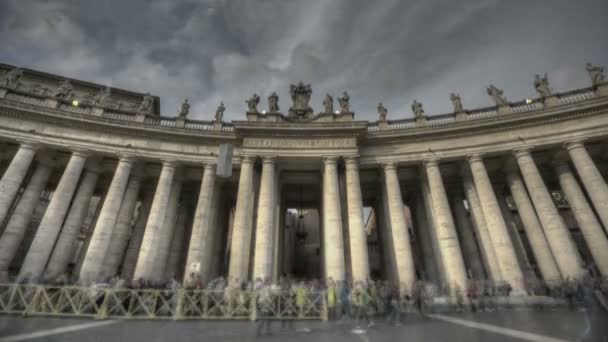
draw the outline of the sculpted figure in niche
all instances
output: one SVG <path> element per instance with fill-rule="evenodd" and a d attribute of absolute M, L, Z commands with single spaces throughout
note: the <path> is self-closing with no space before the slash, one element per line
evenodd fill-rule
<path fill-rule="evenodd" d="M 324 113 L 327 114 L 333 114 L 333 98 L 330 94 L 326 94 L 326 96 L 323 101 Z"/>
<path fill-rule="evenodd" d="M 248 107 L 248 112 L 253 113 L 258 113 L 257 105 L 259 104 L 260 99 L 258 95 L 254 93 L 251 98 L 246 100 L 245 102 L 247 103 Z"/>
<path fill-rule="evenodd" d="M 382 102 L 378 103 L 377 109 L 379 116 L 379 120 L 382 121 L 386 121 L 387 116 L 388 112 L 387 108 L 383 106 Z"/>
<path fill-rule="evenodd" d="M 450 99 L 453 105 L 454 111 L 454 113 L 459 113 L 464 111 L 462 105 L 460 95 L 453 93 L 450 94 Z"/>
<path fill-rule="evenodd" d="M 411 107 L 413 112 L 416 119 L 422 118 L 424 115 L 423 105 L 421 103 L 416 100 L 414 100 Z"/>
<path fill-rule="evenodd" d="M 144 96 L 142 101 L 137 109 L 137 112 L 148 113 L 152 112 L 152 107 L 153 99 L 149 92 L 144 95 Z"/>
<path fill-rule="evenodd" d="M 177 117 L 184 118 L 188 115 L 190 107 L 190 103 L 189 105 L 188 100 L 187 97 L 184 102 L 182 104 L 180 110 Z"/>
<path fill-rule="evenodd" d="M 497 88 L 493 85 L 490 85 L 487 89 L 487 94 L 491 96 L 496 105 L 500 107 L 503 106 L 507 106 L 508 104 L 507 100 L 505 96 L 503 96 L 503 91 Z"/>
<path fill-rule="evenodd" d="M 217 107 L 215 115 L 215 121 L 218 122 L 222 122 L 224 112 L 226 108 L 225 107 L 223 102 L 222 101 L 218 107 Z"/>
<path fill-rule="evenodd" d="M 59 87 L 54 91 L 53 97 L 64 100 L 68 101 L 71 97 L 73 89 L 73 88 L 69 80 L 64 80 L 59 83 Z"/>
<path fill-rule="evenodd" d="M 340 107 L 340 112 L 343 113 L 348 113 L 350 112 L 349 103 L 349 98 L 350 100 L 348 93 L 345 91 L 344 90 L 343 96 L 338 98 L 338 100 Z"/>
<path fill-rule="evenodd" d="M 104 88 L 99 90 L 95 96 L 94 95 L 93 100 L 94 104 L 101 105 L 106 105 L 109 103 L 111 94 L 111 89 L 108 87 L 104 87 Z"/>
<path fill-rule="evenodd" d="M 22 76 L 23 75 L 23 71 L 19 68 L 15 68 L 4 74 L 0 80 L 0 85 L 4 87 L 9 89 L 13 89 L 13 90 L 17 88 L 19 84 L 19 80 Z"/>
<path fill-rule="evenodd" d="M 595 66 L 590 63 L 586 63 L 586 71 L 587 71 L 592 82 L 592 85 L 595 86 L 605 82 L 604 67 L 596 66 Z"/>
<path fill-rule="evenodd" d="M 275 91 L 268 97 L 268 104 L 269 112 L 272 113 L 278 113 L 279 111 L 279 106 L 278 104 L 279 98 Z"/>
<path fill-rule="evenodd" d="M 543 98 L 551 96 L 551 90 L 549 86 L 548 81 L 547 75 L 546 73 L 542 79 L 539 74 L 535 74 L 534 86 L 536 91 L 537 91 L 541 98 Z"/>

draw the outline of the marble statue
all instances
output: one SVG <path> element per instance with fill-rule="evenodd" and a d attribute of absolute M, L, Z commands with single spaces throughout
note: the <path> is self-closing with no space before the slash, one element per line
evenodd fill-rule
<path fill-rule="evenodd" d="M 102 89 L 101 88 L 93 98 L 93 100 L 94 104 L 99 105 L 107 105 L 110 100 L 111 93 L 111 89 L 107 86 Z"/>
<path fill-rule="evenodd" d="M 278 104 L 279 98 L 275 91 L 268 97 L 268 108 L 270 113 L 278 113 L 279 111 L 279 106 Z"/>
<path fill-rule="evenodd" d="M 247 103 L 248 107 L 248 112 L 253 113 L 258 113 L 257 105 L 259 104 L 260 99 L 258 95 L 254 93 L 251 98 L 247 99 L 245 102 Z"/>
<path fill-rule="evenodd" d="M 151 93 L 146 93 L 143 98 L 142 102 L 140 104 L 137 109 L 137 112 L 145 113 L 149 113 L 152 111 L 153 97 L 149 94 Z"/>
<path fill-rule="evenodd" d="M 306 85 L 301 81 L 296 85 L 290 85 L 290 94 L 293 103 L 291 108 L 289 110 L 289 116 L 293 118 L 297 118 L 302 119 L 309 117 L 310 114 L 312 114 L 312 109 L 309 105 L 310 100 L 312 92 L 311 86 L 310 84 Z"/>
<path fill-rule="evenodd" d="M 546 73 L 542 79 L 539 74 L 536 74 L 535 77 L 534 81 L 534 85 L 535 89 L 542 99 L 543 98 L 551 96 L 551 90 L 548 83 L 548 78 Z"/>
<path fill-rule="evenodd" d="M 382 102 L 378 103 L 377 109 L 379 116 L 379 120 L 382 121 L 386 121 L 387 116 L 388 112 L 387 108 L 383 106 Z"/>
<path fill-rule="evenodd" d="M 340 112 L 343 113 L 350 113 L 349 100 L 350 99 L 348 93 L 345 91 L 344 90 L 343 96 L 338 98 L 338 100 L 340 107 Z"/>
<path fill-rule="evenodd" d="M 177 117 L 184 118 L 188 115 L 190 107 L 190 103 L 189 105 L 188 100 L 187 97 L 184 102 L 182 104 L 180 110 Z"/>
<path fill-rule="evenodd" d="M 19 84 L 19 80 L 23 75 L 23 71 L 19 68 L 15 68 L 4 74 L 0 79 L 0 86 L 2 86 L 9 89 L 13 89 L 13 90 L 17 88 Z"/>
<path fill-rule="evenodd" d="M 222 101 L 218 107 L 217 107 L 215 115 L 215 121 L 218 122 L 222 122 L 224 112 L 226 108 L 225 107 L 223 102 Z"/>
<path fill-rule="evenodd" d="M 333 114 L 333 97 L 329 94 L 327 92 L 325 99 L 323 100 L 324 112 L 326 114 Z"/>
<path fill-rule="evenodd" d="M 450 99 L 452 103 L 454 111 L 454 113 L 459 113 L 464 112 L 463 107 L 461 101 L 460 95 L 453 93 L 450 94 Z"/>
<path fill-rule="evenodd" d="M 498 107 L 507 106 L 509 105 L 505 96 L 503 96 L 503 91 L 497 88 L 493 85 L 491 84 L 487 89 L 487 94 L 491 96 L 493 100 Z"/>
<path fill-rule="evenodd" d="M 73 90 L 73 86 L 71 84 L 69 80 L 64 80 L 60 81 L 59 86 L 55 91 L 53 94 L 53 97 L 57 98 L 62 100 L 69 101 L 72 95 Z"/>
<path fill-rule="evenodd" d="M 596 86 L 605 82 L 604 67 L 596 66 L 592 65 L 591 63 L 587 63 L 586 66 L 586 71 L 587 71 L 592 82 L 592 86 Z"/>
<path fill-rule="evenodd" d="M 411 106 L 413 112 L 416 119 L 422 118 L 424 116 L 424 112 L 422 103 L 421 103 L 416 100 L 414 100 Z"/>

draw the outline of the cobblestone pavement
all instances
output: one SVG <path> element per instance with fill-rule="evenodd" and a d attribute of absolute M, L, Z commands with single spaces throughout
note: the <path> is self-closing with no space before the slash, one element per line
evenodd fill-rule
<path fill-rule="evenodd" d="M 38 317 L 28 317 L 0 316 L 0 342 L 17 341 L 110 341 L 114 342 L 125 341 L 268 341 L 308 341 L 313 340 L 317 342 L 366 341 L 446 341 L 454 342 L 497 341 L 540 341 L 544 342 L 577 341 L 586 327 L 585 313 L 578 311 L 528 311 L 521 310 L 496 312 L 441 315 L 426 319 L 415 316 L 407 316 L 402 326 L 390 326 L 379 320 L 370 328 L 363 326 L 358 329 L 355 322 L 295 322 L 294 327 L 282 329 L 281 322 L 276 321 L 271 324 L 271 335 L 256 336 L 256 323 L 241 321 L 228 322 L 224 321 L 102 321 Z M 608 341 L 608 315 L 602 315 L 596 318 L 602 324 L 594 330 L 595 334 L 591 341 Z"/>

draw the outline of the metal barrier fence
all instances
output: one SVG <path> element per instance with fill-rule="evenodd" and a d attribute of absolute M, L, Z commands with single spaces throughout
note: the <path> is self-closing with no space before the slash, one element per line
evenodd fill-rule
<path fill-rule="evenodd" d="M 0 314 L 12 314 L 54 316 L 85 317 L 100 319 L 112 318 L 137 319 L 228 319 L 254 320 L 262 318 L 267 319 L 296 319 L 327 320 L 326 296 L 324 292 L 299 294 L 295 292 L 284 292 L 272 293 L 262 299 L 257 292 L 232 289 L 224 291 L 180 289 L 176 291 L 169 290 L 80 287 L 64 286 L 60 287 L 33 285 L 0 284 Z"/>

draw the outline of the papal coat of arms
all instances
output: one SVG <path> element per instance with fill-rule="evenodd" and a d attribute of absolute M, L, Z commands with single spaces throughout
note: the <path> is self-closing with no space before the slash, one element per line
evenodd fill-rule
<path fill-rule="evenodd" d="M 309 105 L 310 98 L 312 93 L 311 84 L 306 85 L 301 81 L 296 85 L 290 85 L 290 93 L 293 103 L 292 107 L 289 110 L 289 117 L 295 119 L 302 120 L 310 118 L 312 116 L 313 112 L 312 108 Z"/>

